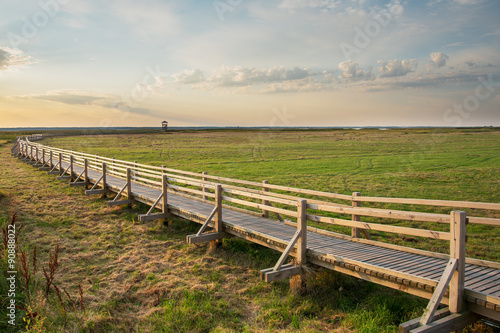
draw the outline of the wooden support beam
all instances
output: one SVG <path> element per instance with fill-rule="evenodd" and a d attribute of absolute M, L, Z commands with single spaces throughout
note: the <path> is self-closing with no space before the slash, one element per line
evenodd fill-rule
<path fill-rule="evenodd" d="M 211 213 L 208 217 L 205 222 L 201 227 L 197 233 L 196 235 L 199 236 L 202 234 L 212 219 L 215 215 L 217 211 L 217 207 L 214 207 L 214 208 Z"/>
<path fill-rule="evenodd" d="M 427 325 L 416 328 L 409 331 L 411 333 L 438 333 L 458 331 L 473 323 L 477 321 L 482 318 L 477 314 L 468 311 L 457 313 L 453 313 L 447 316 L 432 322 Z"/>
<path fill-rule="evenodd" d="M 400 324 L 399 327 L 398 333 L 409 333 L 410 331 L 411 330 L 416 328 L 420 326 L 420 323 L 421 317 L 419 318 L 413 319 L 404 323 Z M 440 319 L 446 316 L 450 315 L 450 313 L 449 308 L 445 308 L 437 310 L 433 316 L 433 321 Z"/>
<path fill-rule="evenodd" d="M 193 235 L 188 235 L 186 238 L 186 242 L 189 244 L 195 244 L 209 242 L 211 241 L 220 240 L 228 236 L 225 232 L 214 232 L 212 233 L 207 233 L 200 235 L 195 234 Z"/>
<path fill-rule="evenodd" d="M 69 184 L 71 187 L 78 186 L 85 186 L 87 185 L 86 182 L 82 181 L 79 182 L 75 181 L 76 182 L 72 182 Z"/>
<path fill-rule="evenodd" d="M 457 262 L 458 260 L 454 258 L 450 258 L 450 259 L 437 286 L 429 303 L 420 321 L 420 325 L 426 325 L 430 323 L 434 318 L 434 314 L 442 299 L 445 293 L 455 271 L 457 267 Z"/>
<path fill-rule="evenodd" d="M 96 190 L 86 190 L 85 193 L 87 195 L 92 195 L 103 194 L 107 193 L 107 191 L 103 189 L 98 189 Z"/>
<path fill-rule="evenodd" d="M 294 247 L 295 245 L 298 241 L 301 236 L 303 231 L 298 229 L 290 241 L 285 249 L 277 262 L 273 268 L 274 272 L 280 269 L 289 255 L 291 251 Z"/>
<path fill-rule="evenodd" d="M 160 219 L 168 218 L 169 214 L 168 213 L 167 192 L 168 188 L 167 175 L 163 175 L 162 180 L 162 192 L 150 208 L 146 214 L 142 214 L 138 215 L 139 222 L 142 222 Z M 156 214 L 151 214 L 154 209 L 160 202 L 161 199 L 161 207 L 162 213 Z"/>
<path fill-rule="evenodd" d="M 106 172 L 106 164 L 102 162 L 102 174 L 98 180 L 95 183 L 90 190 L 86 190 L 85 193 L 86 195 L 99 194 L 107 194 Z M 96 188 L 101 181 L 102 181 L 102 189 L 96 189 Z"/>
<path fill-rule="evenodd" d="M 86 181 L 78 181 L 82 176 L 85 172 L 85 169 L 76 177 L 75 181 L 70 183 L 70 186 L 83 186 L 87 185 Z"/>
<path fill-rule="evenodd" d="M 465 269 L 465 256 L 466 234 L 466 213 L 461 211 L 452 211 L 450 218 L 450 258 L 453 258 L 457 259 L 457 267 L 453 274 L 450 284 L 449 308 L 452 313 L 462 312 L 465 308 L 464 303 L 464 291 Z"/>
<path fill-rule="evenodd" d="M 279 270 L 275 271 L 274 268 L 265 269 L 260 271 L 261 279 L 265 281 L 266 282 L 270 282 L 288 278 L 302 273 L 302 270 L 300 266 L 295 266 L 292 264 L 287 264 L 282 266 Z"/>
<path fill-rule="evenodd" d="M 141 222 L 151 221 L 153 220 L 164 219 L 168 217 L 170 215 L 168 214 L 163 213 L 160 213 L 156 214 L 142 214 L 138 215 L 138 220 Z"/>
<path fill-rule="evenodd" d="M 133 203 L 133 200 L 128 200 L 128 199 L 126 200 L 119 200 L 107 201 L 108 206 L 112 206 L 125 205 Z"/>

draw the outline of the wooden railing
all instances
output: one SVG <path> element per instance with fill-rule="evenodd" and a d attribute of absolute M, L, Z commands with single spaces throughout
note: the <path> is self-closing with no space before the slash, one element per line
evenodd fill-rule
<path fill-rule="evenodd" d="M 282 214 L 296 220 L 296 209 L 298 200 L 307 199 L 307 209 L 316 213 L 306 213 L 307 220 L 332 225 L 349 227 L 353 229 L 378 231 L 443 240 L 450 240 L 450 232 L 427 230 L 376 223 L 361 222 L 359 217 L 365 217 L 450 224 L 450 215 L 422 212 L 366 207 L 361 207 L 361 202 L 392 203 L 407 205 L 415 205 L 466 208 L 500 211 L 500 204 L 496 203 L 419 199 L 372 197 L 366 197 L 354 194 L 348 195 L 270 184 L 266 181 L 256 182 L 209 175 L 205 172 L 198 173 L 153 166 L 51 147 L 32 142 L 27 138 L 15 142 L 19 147 L 16 152 L 43 165 L 48 165 L 52 168 L 57 167 L 59 171 L 67 173 L 72 177 L 83 176 L 72 173 L 71 166 L 76 165 L 101 172 L 106 164 L 106 174 L 123 179 L 127 179 L 127 168 L 131 173 L 131 180 L 146 186 L 160 188 L 162 184 L 162 176 L 167 175 L 169 192 L 192 196 L 202 200 L 213 201 L 215 184 L 222 184 L 223 202 L 232 207 L 249 210 L 254 214 L 266 215 L 270 212 L 283 222 Z M 468 216 L 468 222 L 473 223 L 499 226 L 500 218 L 478 217 Z M 69 170 L 60 170 L 61 161 L 70 165 Z M 351 217 L 346 219 L 328 216 L 329 213 Z M 334 198 L 337 202 L 327 201 Z M 347 202 L 339 204 L 338 200 Z M 356 238 L 354 231 L 352 235 Z"/>

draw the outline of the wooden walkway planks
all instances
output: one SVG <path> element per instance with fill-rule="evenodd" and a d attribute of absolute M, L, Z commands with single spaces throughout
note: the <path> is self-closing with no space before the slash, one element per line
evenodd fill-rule
<path fill-rule="evenodd" d="M 446 266 L 447 260 L 430 257 L 351 241 L 317 233 L 309 232 L 308 237 L 307 249 L 317 252 L 323 257 L 334 257 L 337 262 L 350 262 L 353 271 L 357 271 L 356 264 L 369 266 L 371 273 L 381 271 L 376 275 L 392 281 L 393 279 L 388 271 L 393 272 L 396 277 L 402 274 L 416 287 L 425 290 L 432 296 L 432 289 L 428 290 L 429 286 L 435 286 Z M 222 215 L 224 224 L 231 233 L 239 235 L 247 234 L 245 238 L 282 251 L 298 229 L 278 221 L 249 214 L 223 207 Z M 475 296 L 484 296 L 493 307 L 500 318 L 500 270 L 467 264 L 465 268 L 465 281 L 466 295 L 468 290 Z M 168 192 L 168 204 L 172 211 L 178 211 L 196 222 L 200 222 L 208 216 L 214 207 L 212 203 Z M 132 182 L 132 194 L 135 199 L 151 205 L 162 192 L 158 189 Z M 125 180 L 107 174 L 106 186 L 114 192 L 118 192 L 125 184 Z M 88 169 L 88 180 L 93 184 L 102 176 L 98 171 Z M 79 175 L 84 169 L 80 166 L 74 165 L 74 172 Z M 418 281 L 412 283 L 412 277 L 419 277 Z M 476 303 L 485 306 L 485 301 L 476 301 Z M 63 161 L 63 169 L 67 168 L 69 164 Z M 393 280 L 398 282 L 405 279 L 398 278 Z M 425 285 L 420 281 L 428 281 L 429 285 Z M 358 274 L 351 274 L 359 277 Z"/>

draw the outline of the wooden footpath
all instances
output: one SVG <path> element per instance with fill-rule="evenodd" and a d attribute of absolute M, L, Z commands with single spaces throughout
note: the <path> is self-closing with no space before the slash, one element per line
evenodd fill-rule
<path fill-rule="evenodd" d="M 163 219 L 172 214 L 202 224 L 198 234 L 187 236 L 186 241 L 193 244 L 207 242 L 215 247 L 223 237 L 234 236 L 280 251 L 282 255 L 274 267 L 262 270 L 261 278 L 269 282 L 294 276 L 302 279 L 310 269 L 305 266 L 319 266 L 428 299 L 429 303 L 422 317 L 402 324 L 399 332 L 442 332 L 459 330 L 471 323 L 483 318 L 500 321 L 500 263 L 468 258 L 465 257 L 466 237 L 466 224 L 473 223 L 500 226 L 500 219 L 468 216 L 462 211 L 451 211 L 449 215 L 362 207 L 361 202 L 376 202 L 500 210 L 500 204 L 436 200 L 363 197 L 358 193 L 346 195 L 272 185 L 265 181 L 259 183 L 151 166 L 64 150 L 35 143 L 26 138 L 18 138 L 12 150 L 13 155 L 39 169 L 58 176 L 59 180 L 68 180 L 71 186 L 83 186 L 89 195 L 96 194 L 117 193 L 108 205 L 126 205 L 136 201 L 152 206 L 148 213 L 139 215 L 139 221 Z M 431 252 L 370 240 L 370 230 L 443 240 L 450 242 L 450 254 Z M 450 225 L 450 232 L 445 232 L 396 226 L 387 223 L 360 222 L 361 217 L 445 223 Z M 351 227 L 351 236 L 309 226 L 306 221 Z M 294 263 L 286 263 L 288 256 L 295 257 Z M 338 203 L 343 200 L 351 204 Z M 448 307 L 439 309 L 440 304 Z"/>

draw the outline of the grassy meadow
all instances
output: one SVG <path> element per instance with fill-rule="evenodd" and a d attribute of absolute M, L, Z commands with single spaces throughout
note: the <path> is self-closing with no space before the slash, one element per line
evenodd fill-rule
<path fill-rule="evenodd" d="M 44 141 L 45 144 L 119 159 L 195 172 L 207 171 L 209 174 L 259 182 L 265 179 L 274 184 L 346 194 L 358 192 L 366 196 L 458 200 L 500 203 L 500 129 L 492 128 L 476 129 L 401 129 L 380 130 L 376 129 L 356 130 L 283 130 L 279 131 L 257 130 L 237 131 L 233 130 L 180 132 L 128 135 L 56 138 Z M 472 224 L 467 227 L 470 235 L 467 256 L 476 258 L 500 261 L 500 228 Z M 372 232 L 373 239 L 439 252 L 447 253 L 450 245 L 446 242 L 379 232 Z M 418 222 L 378 220 L 373 218 L 362 218 L 363 221 L 390 223 L 401 226 L 430 229 L 440 231 L 449 231 L 449 225 Z M 373 207 L 385 207 L 395 209 L 409 209 L 448 214 L 451 208 L 373 204 L 365 203 Z M 350 228 L 310 223 L 315 226 L 338 232 L 350 234 Z M 470 216 L 500 217 L 500 213 L 466 210 Z"/>
<path fill-rule="evenodd" d="M 137 223 L 137 214 L 147 211 L 147 207 L 139 204 L 128 207 L 107 207 L 105 199 L 94 196 L 85 196 L 81 188 L 70 188 L 66 183 L 40 172 L 10 156 L 10 145 L 0 146 L 0 227 L 5 228 L 17 211 L 19 268 L 16 297 L 19 309 L 15 328 L 6 323 L 5 307 L 1 309 L 0 332 L 229 332 L 397 332 L 397 324 L 421 315 L 428 301 L 333 272 L 320 270 L 308 283 L 309 288 L 302 294 L 291 293 L 286 280 L 268 284 L 260 281 L 258 270 L 273 266 L 279 255 L 271 250 L 237 239 L 227 239 L 216 253 L 208 253 L 206 245 L 194 246 L 185 244 L 185 235 L 195 233 L 200 225 L 173 218 L 166 225 L 160 222 Z M 47 145 L 143 163 L 255 181 L 267 179 L 270 183 L 349 194 L 357 190 L 365 195 L 500 202 L 500 129 L 435 130 L 431 129 L 394 130 L 264 131 L 185 131 L 165 133 L 52 138 L 42 141 Z M 470 256 L 499 261 L 500 233 L 498 228 L 469 225 L 471 250 Z M 491 328 L 479 324 L 466 328 L 466 332 L 494 332 Z M 6 280 L 0 281 L 1 303 L 6 305 Z M 2 248 L 1 270 L 6 272 L 5 249 Z M 421 243 L 419 247 L 432 249 L 437 245 Z M 479 210 L 476 215 L 493 216 Z M 406 240 L 393 240 L 402 244 Z"/>

